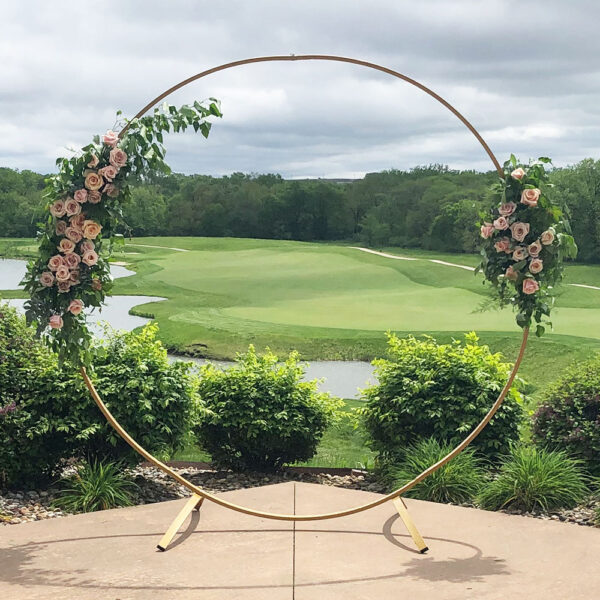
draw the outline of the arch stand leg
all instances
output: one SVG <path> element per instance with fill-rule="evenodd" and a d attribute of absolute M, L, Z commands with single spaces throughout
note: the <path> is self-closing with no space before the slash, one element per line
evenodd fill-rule
<path fill-rule="evenodd" d="M 406 505 L 401 497 L 397 497 L 393 499 L 394 505 L 398 512 L 400 517 L 404 523 L 416 546 L 420 553 L 423 554 L 429 549 L 413 521 L 409 513 Z"/>
<path fill-rule="evenodd" d="M 205 499 L 197 494 L 193 494 L 189 499 L 173 521 L 161 539 L 157 547 L 161 551 L 165 551 L 171 542 L 181 526 L 188 516 L 193 510 L 199 510 L 204 500 Z"/>

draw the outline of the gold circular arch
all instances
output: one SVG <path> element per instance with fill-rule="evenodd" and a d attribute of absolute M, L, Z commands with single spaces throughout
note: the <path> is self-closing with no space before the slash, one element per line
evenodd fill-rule
<path fill-rule="evenodd" d="M 512 385 L 521 363 L 528 339 L 529 329 L 524 327 L 520 349 L 507 381 L 493 405 L 482 420 L 464 440 L 442 459 L 425 470 L 412 480 L 394 491 L 371 502 L 352 508 L 334 512 L 309 515 L 281 514 L 262 511 L 239 505 L 223 499 L 195 485 L 156 458 L 133 439 L 114 417 L 103 402 L 87 373 L 85 367 L 81 367 L 81 374 L 89 391 L 100 410 L 110 424 L 123 439 L 141 456 L 195 494 L 226 508 L 242 513 L 263 518 L 286 521 L 312 521 L 330 519 L 349 515 L 364 511 L 398 498 L 459 454 L 481 433 L 499 409 Z M 288 56 L 269 56 L 250 58 L 224 64 L 204 71 L 186 79 L 168 89 L 150 102 L 137 113 L 134 118 L 139 118 L 148 110 L 173 92 L 192 82 L 214 73 L 243 65 L 266 62 L 327 61 L 349 63 L 372 69 L 394 76 L 420 89 L 435 99 L 448 109 L 467 127 L 480 143 L 492 161 L 500 177 L 504 177 L 503 170 L 490 148 L 470 122 L 455 108 L 440 96 L 424 85 L 409 77 L 386 67 L 373 63 L 352 58 L 328 55 L 292 55 Z M 120 133 L 120 138 L 125 134 L 127 126 Z"/>

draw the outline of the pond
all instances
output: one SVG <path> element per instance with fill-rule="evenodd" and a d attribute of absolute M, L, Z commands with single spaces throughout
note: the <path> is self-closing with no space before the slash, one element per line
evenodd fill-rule
<path fill-rule="evenodd" d="M 319 379 L 324 378 L 323 382 L 319 384 L 319 390 L 332 393 L 336 396 L 344 398 L 358 398 L 360 394 L 359 390 L 375 382 L 374 368 L 370 363 L 361 361 L 310 361 L 306 370 L 305 380 Z M 186 358 L 200 365 L 210 362 L 221 368 L 227 368 L 236 363 L 225 361 Z M 174 360 L 180 357 L 169 355 Z"/>
<path fill-rule="evenodd" d="M 305 377 L 308 380 L 325 378 L 318 388 L 343 398 L 359 398 L 359 390 L 374 382 L 373 369 L 369 362 L 355 361 L 314 361 L 309 363 Z M 164 298 L 151 296 L 112 296 L 107 298 L 106 306 L 100 311 L 91 312 L 89 318 L 90 328 L 97 333 L 102 332 L 102 323 L 107 322 L 112 328 L 131 330 L 147 323 L 150 319 L 129 314 L 132 308 L 141 304 L 164 300 Z M 21 289 L 19 284 L 26 272 L 26 262 L 22 260 L 0 259 L 0 290 Z M 111 274 L 116 278 L 131 276 L 135 272 L 120 266 L 111 264 Z M 11 299 L 5 301 L 19 310 L 23 310 L 25 299 Z M 205 364 L 206 360 L 169 355 L 171 360 L 191 360 L 198 364 Z M 231 366 L 233 362 L 223 361 L 209 361 L 223 368 Z"/>

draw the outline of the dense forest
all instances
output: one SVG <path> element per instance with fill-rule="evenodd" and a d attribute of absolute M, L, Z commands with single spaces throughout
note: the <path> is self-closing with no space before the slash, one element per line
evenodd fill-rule
<path fill-rule="evenodd" d="M 405 171 L 393 170 L 367 174 L 363 179 L 351 181 L 313 180 L 283 180 L 280 175 L 234 174 L 219 178 L 201 175 L 173 175 L 157 177 L 139 184 L 134 188 L 132 201 L 123 208 L 132 235 L 221 236 L 285 239 L 308 241 L 349 240 L 372 246 L 402 246 L 444 251 L 473 252 L 479 243 L 476 225 L 479 213 L 488 203 L 489 186 L 496 178 L 495 172 L 453 171 L 439 164 Z M 573 231 L 580 250 L 579 261 L 600 263 L 600 161 L 586 159 L 573 166 L 554 170 L 551 175 L 554 186 L 550 193 L 565 200 L 570 209 Z M 0 168 L 0 237 L 34 237 L 42 203 L 44 176 L 31 172 Z"/>

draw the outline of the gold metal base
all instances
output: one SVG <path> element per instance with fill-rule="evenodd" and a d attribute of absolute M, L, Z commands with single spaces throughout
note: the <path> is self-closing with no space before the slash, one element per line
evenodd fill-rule
<path fill-rule="evenodd" d="M 205 499 L 197 494 L 193 494 L 186 503 L 177 515 L 161 539 L 157 547 L 161 551 L 166 551 L 179 529 L 183 524 L 190 513 L 194 510 L 199 510 L 204 500 Z M 404 501 L 401 497 L 397 497 L 392 500 L 402 520 L 413 540 L 418 550 L 421 554 L 426 553 L 429 549 L 409 514 L 408 509 Z"/>
<path fill-rule="evenodd" d="M 161 539 L 157 547 L 161 551 L 165 551 L 184 522 L 189 514 L 194 510 L 199 510 L 204 500 L 204 498 L 194 493 L 189 499 L 173 521 Z"/>
<path fill-rule="evenodd" d="M 428 551 L 428 547 L 425 542 L 410 516 L 406 505 L 401 497 L 398 497 L 392 500 L 400 516 L 419 551 L 422 554 Z"/>

